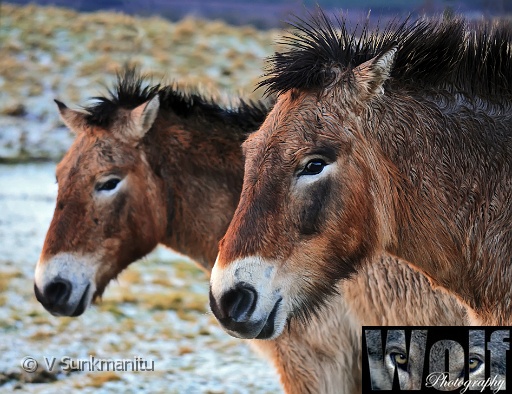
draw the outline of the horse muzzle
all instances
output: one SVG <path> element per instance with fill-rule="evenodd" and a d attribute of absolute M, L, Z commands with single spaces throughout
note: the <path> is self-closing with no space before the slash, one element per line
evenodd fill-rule
<path fill-rule="evenodd" d="M 34 291 L 37 299 L 52 315 L 59 316 L 79 316 L 85 311 L 92 301 L 96 287 L 94 281 L 97 265 L 89 258 L 68 253 L 60 253 L 47 260 L 40 260 L 37 265 L 35 275 Z"/>
<path fill-rule="evenodd" d="M 269 339 L 273 337 L 275 333 L 275 324 L 278 311 L 281 304 L 282 298 L 278 298 L 268 313 L 263 310 L 269 308 L 258 308 L 258 294 L 252 286 L 242 283 L 223 294 L 218 302 L 210 290 L 210 304 L 212 311 L 224 329 L 231 335 L 239 338 L 248 339 Z"/>
<path fill-rule="evenodd" d="M 35 283 L 34 286 L 34 291 L 37 299 L 53 316 L 70 316 L 75 317 L 81 315 L 86 310 L 90 303 L 91 298 L 89 293 L 90 285 L 86 286 L 78 300 L 73 302 L 70 300 L 73 289 L 70 282 L 62 278 L 58 278 L 46 286 L 41 292 Z"/>

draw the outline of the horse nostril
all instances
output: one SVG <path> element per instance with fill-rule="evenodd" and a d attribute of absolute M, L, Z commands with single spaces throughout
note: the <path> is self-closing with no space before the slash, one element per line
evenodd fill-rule
<path fill-rule="evenodd" d="M 253 287 L 245 284 L 239 284 L 236 288 L 229 291 L 221 297 L 220 304 L 220 308 L 222 311 L 224 316 L 230 318 L 235 321 L 240 322 L 245 320 L 252 315 L 257 303 L 257 292 Z"/>
<path fill-rule="evenodd" d="M 44 295 L 48 304 L 53 305 L 60 305 L 65 304 L 68 300 L 70 296 L 72 287 L 70 282 L 66 279 L 58 278 L 46 286 L 44 290 Z"/>

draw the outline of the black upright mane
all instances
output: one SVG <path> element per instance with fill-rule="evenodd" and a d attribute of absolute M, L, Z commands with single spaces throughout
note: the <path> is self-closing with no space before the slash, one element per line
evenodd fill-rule
<path fill-rule="evenodd" d="M 118 109 L 133 109 L 158 95 L 160 99 L 160 111 L 171 111 L 178 116 L 184 118 L 193 116 L 206 122 L 221 122 L 227 126 L 232 126 L 238 129 L 250 131 L 255 130 L 260 126 L 270 109 L 264 103 L 241 100 L 237 108 L 226 108 L 215 102 L 213 98 L 207 98 L 199 93 L 182 91 L 175 86 L 163 86 L 159 84 L 151 85 L 149 77 L 140 73 L 135 67 L 125 67 L 117 76 L 117 82 L 113 88 L 108 90 L 108 97 L 93 97 L 94 103 L 83 108 L 88 114 L 85 119 L 91 125 L 98 126 L 108 129 L 116 115 Z"/>
<path fill-rule="evenodd" d="M 479 23 L 471 29 L 463 19 L 441 20 L 421 19 L 411 23 L 407 20 L 390 22 L 382 31 L 378 29 L 370 30 L 368 20 L 349 34 L 345 18 L 336 18 L 333 23 L 322 11 L 306 20 L 298 18 L 290 24 L 295 30 L 280 42 L 290 47 L 288 51 L 275 54 L 269 58 L 265 78 L 259 85 L 266 88 L 267 93 L 281 93 L 294 89 L 322 89 L 329 81 L 326 77 L 331 66 L 349 70 L 372 58 L 395 45 L 398 49 L 391 75 L 391 83 L 410 86 L 416 89 L 427 87 L 444 87 L 456 92 L 491 98 L 497 96 L 510 98 L 512 94 L 512 28 L 510 24 Z"/>

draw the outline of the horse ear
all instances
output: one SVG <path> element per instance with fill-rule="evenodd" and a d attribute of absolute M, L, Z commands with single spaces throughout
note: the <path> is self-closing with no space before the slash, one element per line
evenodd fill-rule
<path fill-rule="evenodd" d="M 396 53 L 398 49 L 395 45 L 389 49 L 382 52 L 378 55 L 355 68 L 354 73 L 359 91 L 362 95 L 364 99 L 369 99 L 378 94 L 384 94 L 384 84 L 389 77 L 394 63 Z"/>
<path fill-rule="evenodd" d="M 58 107 L 61 119 L 68 128 L 76 134 L 80 133 L 85 127 L 87 123 L 85 117 L 87 113 L 82 111 L 70 109 L 64 103 L 59 101 L 55 99 L 54 100 Z"/>
<path fill-rule="evenodd" d="M 152 126 L 158 114 L 160 103 L 158 94 L 153 97 L 153 98 L 146 102 L 133 109 L 130 114 L 131 122 L 130 132 L 131 136 L 138 140 L 142 139 L 147 132 Z"/>

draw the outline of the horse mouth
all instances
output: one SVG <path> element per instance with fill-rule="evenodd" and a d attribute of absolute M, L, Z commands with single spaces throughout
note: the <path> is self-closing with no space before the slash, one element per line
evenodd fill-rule
<path fill-rule="evenodd" d="M 87 309 L 88 303 L 88 296 L 90 285 L 89 283 L 83 293 L 81 298 L 77 306 L 74 311 L 70 316 L 72 317 L 76 317 L 82 314 Z"/>
<path fill-rule="evenodd" d="M 271 338 L 274 333 L 275 329 L 275 321 L 277 313 L 277 312 L 282 301 L 282 298 L 279 298 L 275 304 L 260 332 L 256 337 L 256 339 L 267 339 Z"/>

